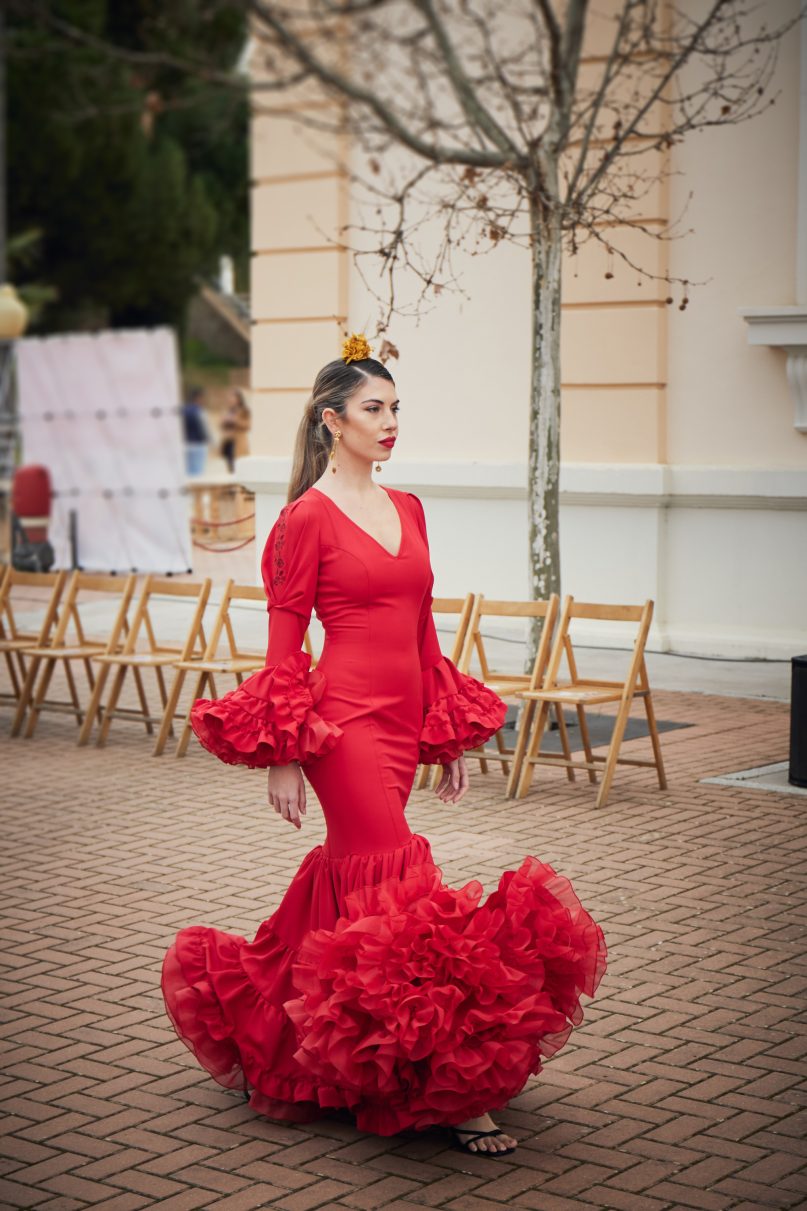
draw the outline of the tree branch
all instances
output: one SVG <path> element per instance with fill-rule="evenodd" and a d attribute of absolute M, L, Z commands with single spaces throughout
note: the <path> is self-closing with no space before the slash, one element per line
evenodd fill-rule
<path fill-rule="evenodd" d="M 425 17 L 441 52 L 452 88 L 471 126 L 482 131 L 509 159 L 516 160 L 521 159 L 521 154 L 506 133 L 482 104 L 464 71 L 457 54 L 435 9 L 431 0 L 413 0 L 414 5 Z"/>
<path fill-rule="evenodd" d="M 635 134 L 639 123 L 656 102 L 682 65 L 690 59 L 703 35 L 714 23 L 721 10 L 731 4 L 732 0 L 715 0 L 710 12 L 696 28 L 691 37 L 684 42 L 677 54 L 672 56 L 667 67 L 645 101 L 637 110 L 631 119 L 619 132 L 608 152 L 604 155 L 596 169 L 579 196 L 579 200 L 582 204 L 590 195 L 597 183 L 615 160 L 622 152 L 626 140 Z"/>
<path fill-rule="evenodd" d="M 10 4 L 11 12 L 17 7 L 29 17 L 34 14 L 45 24 L 69 41 L 97 51 L 107 57 L 142 66 L 157 68 L 169 68 L 210 82 L 232 87 L 247 88 L 248 81 L 237 76 L 235 72 L 228 72 L 213 68 L 203 61 L 187 59 L 163 52 L 139 51 L 124 47 L 87 32 L 79 27 L 58 17 L 42 3 L 21 3 L 17 0 L 0 0 Z"/>
<path fill-rule="evenodd" d="M 574 173 L 566 192 L 567 201 L 574 196 L 575 189 L 585 167 L 588 151 L 599 114 L 609 86 L 612 80 L 614 67 L 620 57 L 620 48 L 633 4 L 628 0 L 621 13 L 616 35 L 613 41 L 600 83 L 590 107 L 590 116 L 582 138 L 580 153 Z"/>
<path fill-rule="evenodd" d="M 423 158 L 436 163 L 456 163 L 485 168 L 501 168 L 510 162 L 510 157 L 499 151 L 466 149 L 460 146 L 450 147 L 426 141 L 404 124 L 393 110 L 373 92 L 354 83 L 347 76 L 326 64 L 309 49 L 304 40 L 294 33 L 289 26 L 278 19 L 271 5 L 261 0 L 247 0 L 248 7 L 276 36 L 286 51 L 323 84 L 349 100 L 364 106 L 372 112 L 395 139 Z"/>
<path fill-rule="evenodd" d="M 562 42 L 563 81 L 564 89 L 563 103 L 564 135 L 568 130 L 568 125 L 576 87 L 588 4 L 588 0 L 569 0 Z"/>

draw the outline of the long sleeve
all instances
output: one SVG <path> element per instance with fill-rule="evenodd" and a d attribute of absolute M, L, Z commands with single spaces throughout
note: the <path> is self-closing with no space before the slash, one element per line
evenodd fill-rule
<path fill-rule="evenodd" d="M 191 726 L 202 744 L 224 762 L 261 768 L 305 761 L 329 751 L 343 734 L 338 726 L 321 717 L 315 708 L 326 687 L 323 674 L 310 668 L 311 656 L 300 650 L 315 602 L 319 563 L 319 537 L 317 516 L 303 503 L 296 500 L 283 508 L 267 539 L 262 560 L 262 573 L 269 611 L 269 642 L 265 667 L 243 681 L 241 685 L 218 700 L 197 700 L 191 711 Z"/>
<path fill-rule="evenodd" d="M 418 639 L 423 686 L 424 716 L 420 739 L 419 760 L 426 764 L 446 764 L 458 758 L 463 751 L 481 746 L 503 725 L 507 706 L 500 697 L 475 678 L 459 671 L 454 663 L 441 652 L 432 612 L 432 591 L 434 579 L 432 574 L 421 608 L 418 627 Z M 428 550 L 428 541 L 423 507 L 418 497 L 408 493 L 414 503 L 413 511 L 424 542 Z"/>

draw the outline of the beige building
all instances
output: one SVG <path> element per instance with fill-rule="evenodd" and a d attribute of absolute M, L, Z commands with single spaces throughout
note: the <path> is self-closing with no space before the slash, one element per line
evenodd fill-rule
<path fill-rule="evenodd" d="M 563 591 L 589 601 L 656 601 L 652 649 L 718 656 L 783 658 L 807 650 L 807 21 L 781 47 L 774 106 L 750 123 L 703 131 L 669 152 L 672 176 L 644 198 L 643 220 L 659 228 L 684 210 L 683 237 L 670 242 L 645 241 L 641 263 L 692 281 L 687 309 L 665 303 L 668 287 L 644 280 L 596 247 L 566 260 L 563 298 L 561 530 Z M 530 340 L 528 254 L 502 246 L 461 265 L 466 298 L 446 293 L 421 321 L 397 320 L 390 333 L 403 354 L 392 366 L 402 403 L 400 441 L 383 471 L 384 482 L 416 492 L 425 502 L 439 594 L 527 595 L 526 466 Z M 347 180 L 288 120 L 256 115 L 253 126 L 253 452 L 238 471 L 258 493 L 259 546 L 284 501 L 296 426 L 317 368 L 338 354 L 343 329 L 361 330 L 377 311 L 338 236 L 354 213 Z M 777 17 L 798 12 L 798 0 L 776 0 Z M 585 51 L 597 53 L 595 29 Z"/>

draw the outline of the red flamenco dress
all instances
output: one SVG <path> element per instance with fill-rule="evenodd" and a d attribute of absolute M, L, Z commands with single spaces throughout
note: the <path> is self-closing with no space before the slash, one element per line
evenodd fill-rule
<path fill-rule="evenodd" d="M 443 764 L 487 740 L 502 725 L 506 707 L 499 697 L 441 655 L 431 612 L 432 577 L 422 502 L 407 492 L 387 488 L 401 520 L 401 545 L 394 555 L 348 517 L 330 498 L 313 487 L 283 509 L 267 540 L 262 569 L 271 614 L 267 666 L 217 701 L 197 700 L 191 717 L 199 741 L 224 762 L 262 767 L 299 761 L 325 812 L 328 839 L 308 853 L 274 914 L 261 925 L 253 941 L 202 926 L 181 929 L 164 960 L 162 986 L 167 1010 L 178 1034 L 218 1083 L 249 1092 L 251 1106 L 271 1117 L 305 1121 L 326 1108 L 348 1108 L 360 1129 L 384 1135 L 436 1124 L 455 1124 L 505 1105 L 559 1048 L 582 1017 L 580 994 L 593 995 L 606 966 L 604 933 L 582 907 L 569 880 L 532 856 L 501 876 L 497 889 L 484 899 L 477 881 L 457 890 L 445 885 L 426 838 L 410 831 L 404 812 L 418 762 Z M 314 607 L 325 628 L 325 646 L 315 671 L 300 646 Z"/>

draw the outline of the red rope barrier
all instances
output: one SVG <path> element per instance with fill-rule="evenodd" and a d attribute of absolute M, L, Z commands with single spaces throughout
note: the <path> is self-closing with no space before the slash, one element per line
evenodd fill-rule
<path fill-rule="evenodd" d="M 226 547 L 216 547 L 208 545 L 192 539 L 192 546 L 214 553 L 227 553 L 239 550 L 255 541 L 254 538 L 250 538 L 234 546 Z"/>
<path fill-rule="evenodd" d="M 191 518 L 191 524 L 203 527 L 214 528 L 235 525 L 255 518 L 255 512 L 236 519 L 221 521 L 206 520 L 201 518 Z"/>

